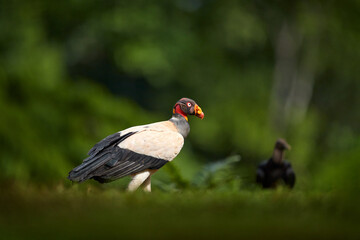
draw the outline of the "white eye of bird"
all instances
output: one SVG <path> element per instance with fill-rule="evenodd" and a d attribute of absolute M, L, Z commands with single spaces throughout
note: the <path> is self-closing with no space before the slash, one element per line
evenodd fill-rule
<path fill-rule="evenodd" d="M 191 107 L 191 103 L 189 101 L 187 104 L 188 107 Z"/>

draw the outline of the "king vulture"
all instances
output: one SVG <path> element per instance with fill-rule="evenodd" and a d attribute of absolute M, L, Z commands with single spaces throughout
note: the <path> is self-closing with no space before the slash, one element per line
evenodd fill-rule
<path fill-rule="evenodd" d="M 83 160 L 82 164 L 76 167 L 69 172 L 68 179 L 75 182 L 82 182 L 89 179 L 93 179 L 101 183 L 110 182 L 123 177 L 130 175 L 132 179 L 128 186 L 128 191 L 135 191 L 141 184 L 145 191 L 151 192 L 151 175 L 167 163 L 173 160 L 179 153 L 183 146 L 185 137 L 189 134 L 190 128 L 188 121 L 188 115 L 194 115 L 202 119 L 204 118 L 204 114 L 201 109 L 194 100 L 187 98 L 182 98 L 174 104 L 172 118 L 168 120 L 145 125 L 132 127 L 113 134 L 105 138 L 96 144 L 88 153 L 89 157 Z"/>
<path fill-rule="evenodd" d="M 279 182 L 283 181 L 288 187 L 293 188 L 295 183 L 295 174 L 290 163 L 283 159 L 285 150 L 290 150 L 291 147 L 289 145 L 286 141 L 282 139 L 278 139 L 275 144 L 275 145 L 272 157 L 266 161 L 260 163 L 257 169 L 256 178 L 256 182 L 264 188 L 275 188 Z"/>

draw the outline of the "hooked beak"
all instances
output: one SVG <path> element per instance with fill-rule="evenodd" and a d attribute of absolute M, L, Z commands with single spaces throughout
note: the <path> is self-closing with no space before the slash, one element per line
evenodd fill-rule
<path fill-rule="evenodd" d="M 291 150 L 291 146 L 287 144 L 285 147 L 286 150 Z"/>
<path fill-rule="evenodd" d="M 195 116 L 196 116 L 202 119 L 204 118 L 204 113 L 203 113 L 201 108 L 197 105 L 195 105 Z"/>

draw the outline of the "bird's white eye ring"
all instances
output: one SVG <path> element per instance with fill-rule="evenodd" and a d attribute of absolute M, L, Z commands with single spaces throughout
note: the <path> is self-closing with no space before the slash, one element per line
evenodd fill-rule
<path fill-rule="evenodd" d="M 187 102 L 187 106 L 190 107 L 192 106 L 190 102 Z"/>

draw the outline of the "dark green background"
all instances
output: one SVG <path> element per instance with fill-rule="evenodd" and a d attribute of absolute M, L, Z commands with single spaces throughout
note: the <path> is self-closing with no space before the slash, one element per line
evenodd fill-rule
<path fill-rule="evenodd" d="M 338 238 L 359 236 L 354 226 L 359 223 L 357 201 L 360 188 L 360 110 L 360 67 L 360 1 L 257 1 L 181 0 L 146 1 L 93 1 L 69 0 L 56 2 L 41 0 L 19 1 L 0 1 L 0 179 L 2 205 L 0 223 L 11 237 L 38 236 L 37 230 L 47 233 L 62 232 L 67 236 L 77 229 L 75 236 L 85 236 L 85 226 L 107 226 L 104 222 L 110 222 L 108 236 L 122 231 L 112 225 L 119 221 L 126 236 L 141 237 L 157 225 L 159 231 L 185 237 L 185 232 L 192 232 L 194 237 L 218 236 L 205 228 L 221 234 L 231 225 L 230 236 L 303 236 L 318 236 Z M 206 114 L 204 120 L 190 118 L 191 132 L 182 151 L 173 163 L 167 165 L 153 177 L 153 195 L 123 193 L 129 178 L 106 185 L 89 182 L 75 187 L 66 180 L 67 173 L 82 161 L 93 144 L 108 135 L 131 126 L 169 119 L 173 105 L 182 96 L 196 100 Z M 285 155 L 291 162 L 297 174 L 295 190 L 260 191 L 254 184 L 255 165 L 271 155 L 275 139 L 285 137 L 293 149 Z M 131 235 L 129 221 L 139 221 L 139 226 L 150 222 L 145 216 L 156 215 L 151 224 Z M 170 216 L 190 225 L 176 227 L 165 219 Z M 94 236 L 101 236 L 101 229 L 89 227 Z M 18 223 L 24 227 L 24 231 L 11 231 Z M 241 160 L 234 163 L 232 155 L 241 155 Z M 162 203 L 175 212 L 163 210 Z M 212 163 L 222 161 L 219 168 Z M 75 213 L 77 220 L 69 221 Z M 88 212 L 86 216 L 75 211 Z M 26 224 L 28 220 L 36 226 Z"/>

